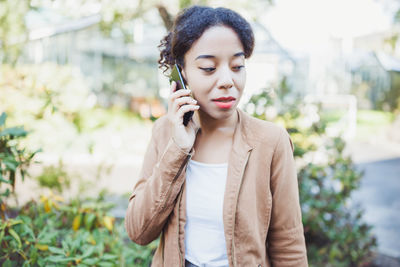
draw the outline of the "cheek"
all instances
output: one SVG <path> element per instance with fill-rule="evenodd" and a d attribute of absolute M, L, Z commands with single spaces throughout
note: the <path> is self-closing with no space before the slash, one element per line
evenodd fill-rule
<path fill-rule="evenodd" d="M 207 99 L 207 95 L 209 90 L 205 86 L 204 82 L 200 82 L 202 83 L 197 83 L 197 84 L 192 86 L 191 88 L 193 96 L 196 100 L 200 101 L 200 102 L 205 100 Z"/>
<path fill-rule="evenodd" d="M 201 74 L 197 72 L 191 72 L 189 76 L 188 84 L 194 95 L 198 96 L 196 97 L 200 97 L 203 95 L 207 94 L 207 92 L 211 90 L 213 87 L 214 82 L 212 78 L 208 78 Z"/>
<path fill-rule="evenodd" d="M 236 80 L 236 85 L 239 90 L 243 90 L 245 86 L 246 82 L 246 73 L 244 70 L 243 73 L 237 75 Z"/>

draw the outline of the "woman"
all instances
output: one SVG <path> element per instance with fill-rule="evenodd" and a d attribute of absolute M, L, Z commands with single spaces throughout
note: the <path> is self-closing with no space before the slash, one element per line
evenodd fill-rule
<path fill-rule="evenodd" d="M 125 224 L 129 237 L 136 243 L 144 245 L 154 240 L 161 234 L 160 243 L 153 258 L 151 266 L 307 266 L 306 251 L 299 203 L 298 188 L 292 143 L 286 130 L 271 123 L 253 118 L 236 107 L 243 92 L 246 78 L 245 59 L 251 56 L 254 45 L 253 33 L 249 24 L 238 14 L 228 9 L 193 6 L 180 13 L 175 21 L 173 29 L 161 42 L 161 53 L 160 66 L 170 70 L 176 62 L 181 68 L 183 77 L 190 90 L 175 90 L 176 84 L 172 83 L 170 96 L 168 100 L 168 114 L 157 120 L 153 128 L 151 141 L 148 147 L 139 179 L 130 198 Z M 190 111 L 196 112 L 188 125 L 183 126 L 183 115 Z"/>

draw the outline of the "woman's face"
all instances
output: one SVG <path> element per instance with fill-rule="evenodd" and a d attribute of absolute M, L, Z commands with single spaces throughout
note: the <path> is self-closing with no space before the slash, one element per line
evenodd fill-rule
<path fill-rule="evenodd" d="M 199 113 L 205 113 L 209 116 L 215 119 L 222 119 L 230 117 L 233 114 L 240 99 L 245 85 L 246 78 L 244 48 L 236 33 L 231 28 L 224 26 L 213 26 L 205 31 L 198 40 L 195 41 L 190 49 L 184 56 L 185 66 L 183 70 L 183 75 L 196 100 L 200 106 Z"/>

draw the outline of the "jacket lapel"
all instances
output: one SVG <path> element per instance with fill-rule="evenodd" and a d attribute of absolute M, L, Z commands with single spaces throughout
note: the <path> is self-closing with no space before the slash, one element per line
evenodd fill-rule
<path fill-rule="evenodd" d="M 228 256 L 229 260 L 234 262 L 234 241 L 235 219 L 237 203 L 239 193 L 244 173 L 252 148 L 247 141 L 247 131 L 252 129 L 247 129 L 245 116 L 241 110 L 237 109 L 239 122 L 236 127 L 233 138 L 233 142 L 228 164 L 228 172 L 224 197 L 223 212 L 223 218 L 225 237 Z M 235 266 L 231 261 L 229 266 Z"/>

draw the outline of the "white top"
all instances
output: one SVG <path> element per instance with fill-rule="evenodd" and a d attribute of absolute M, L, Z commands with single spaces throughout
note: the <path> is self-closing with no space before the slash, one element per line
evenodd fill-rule
<path fill-rule="evenodd" d="M 187 167 L 186 176 L 186 213 L 187 215 L 185 229 L 185 258 L 193 264 L 203 267 L 229 266 L 226 250 L 223 221 L 223 201 L 225 189 L 228 163 L 214 164 L 203 163 L 192 160 L 190 160 Z"/>

